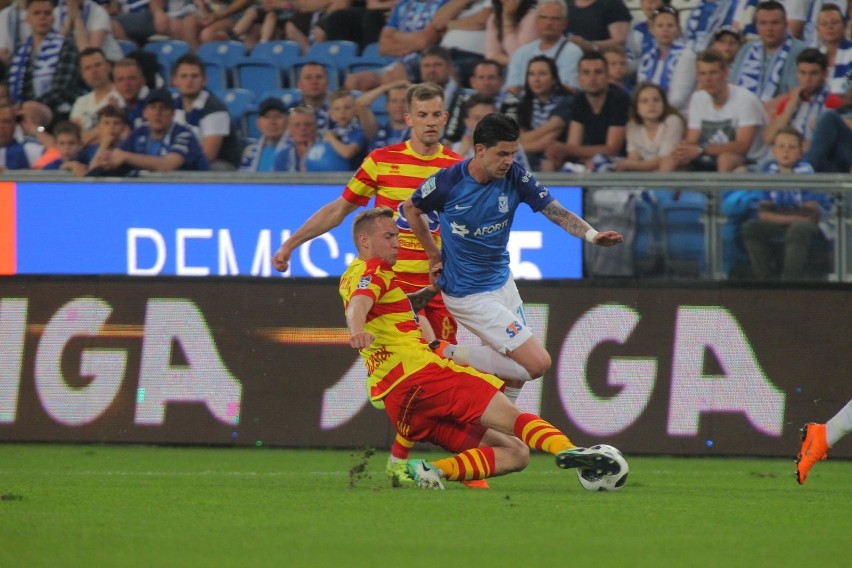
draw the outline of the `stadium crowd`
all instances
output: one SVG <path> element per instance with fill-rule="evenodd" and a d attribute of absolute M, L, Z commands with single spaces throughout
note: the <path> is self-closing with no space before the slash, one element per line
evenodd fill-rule
<path fill-rule="evenodd" d="M 631 8 L 620 0 L 13 0 L 0 13 L 0 171 L 19 169 L 65 170 L 74 175 L 135 175 L 142 171 L 238 170 L 251 172 L 354 171 L 370 150 L 408 139 L 404 92 L 412 84 L 430 81 L 443 87 L 448 118 L 444 144 L 465 156 L 473 156 L 471 133 L 478 119 L 496 110 L 516 117 L 522 130 L 519 161 L 533 171 L 675 171 L 850 172 L 852 165 L 852 41 L 848 17 L 852 0 L 673 0 L 640 0 Z M 753 193 L 740 203 L 749 217 L 782 226 L 810 223 L 802 242 L 831 238 L 825 222 L 832 203 L 801 192 Z M 747 241 L 737 232 L 741 254 L 760 255 L 755 231 Z M 779 135 L 787 147 L 796 136 L 795 160 L 775 146 Z M 762 211 L 786 215 L 769 219 Z"/>
<path fill-rule="evenodd" d="M 633 11 L 621 0 L 236 0 L 229 2 L 177 0 L 14 0 L 0 12 L 0 169 L 62 168 L 78 175 L 156 170 L 353 171 L 371 149 L 407 139 L 403 97 L 408 85 L 428 80 L 444 87 L 449 118 L 444 142 L 470 156 L 471 119 L 495 109 L 515 116 L 522 127 L 523 158 L 534 171 L 579 171 L 766 170 L 775 134 L 789 126 L 803 135 L 803 159 L 817 171 L 848 172 L 852 166 L 852 41 L 847 17 L 850 2 L 828 0 L 717 0 L 670 6 L 670 0 L 640 0 Z M 178 155 L 164 163 L 114 169 L 115 150 L 158 156 Z M 174 102 L 161 133 L 151 133 L 154 112 L 145 103 L 165 100 L 164 89 Z M 116 134 L 100 123 L 99 112 L 107 106 L 125 110 L 124 127 Z M 76 132 L 69 122 L 80 130 L 76 145 L 60 145 L 59 135 Z M 178 132 L 192 132 L 197 144 L 186 143 Z"/>

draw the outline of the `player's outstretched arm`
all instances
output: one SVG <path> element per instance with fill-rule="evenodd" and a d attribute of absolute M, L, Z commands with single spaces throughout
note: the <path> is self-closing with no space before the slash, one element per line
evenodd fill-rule
<path fill-rule="evenodd" d="M 369 297 L 364 295 L 357 295 L 352 297 L 345 311 L 347 326 L 350 332 L 349 342 L 351 347 L 358 349 L 362 349 L 368 347 L 376 337 L 364 330 L 367 314 L 375 302 Z"/>
<path fill-rule="evenodd" d="M 347 215 L 359 207 L 340 196 L 335 201 L 328 203 L 316 212 L 284 242 L 272 258 L 272 264 L 279 272 L 284 272 L 288 269 L 289 261 L 293 251 L 300 245 L 309 240 L 325 233 L 331 229 L 340 225 Z"/>
<path fill-rule="evenodd" d="M 403 205 L 403 211 L 412 231 L 418 239 L 423 247 L 429 259 L 430 265 L 430 269 L 436 264 L 441 262 L 441 253 L 432 235 L 427 222 L 423 217 L 423 211 L 414 205 L 410 197 Z"/>
<path fill-rule="evenodd" d="M 586 240 L 588 242 L 601 246 L 609 247 L 623 242 L 623 236 L 619 233 L 615 231 L 604 231 L 598 232 L 593 228 L 584 220 L 572 212 L 564 208 L 558 201 L 554 200 L 543 208 L 541 211 L 546 217 L 575 237 Z"/>

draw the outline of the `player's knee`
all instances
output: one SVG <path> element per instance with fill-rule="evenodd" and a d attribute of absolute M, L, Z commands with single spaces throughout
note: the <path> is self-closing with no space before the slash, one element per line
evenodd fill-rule
<path fill-rule="evenodd" d="M 543 376 L 550 368 L 552 364 L 552 360 L 548 352 L 542 349 L 538 356 L 525 367 L 527 371 L 533 379 Z"/>
<path fill-rule="evenodd" d="M 506 448 L 507 452 L 507 467 L 510 472 L 515 472 L 523 470 L 528 466 L 530 459 L 530 453 L 529 448 L 517 438 L 512 438 L 513 442 Z"/>

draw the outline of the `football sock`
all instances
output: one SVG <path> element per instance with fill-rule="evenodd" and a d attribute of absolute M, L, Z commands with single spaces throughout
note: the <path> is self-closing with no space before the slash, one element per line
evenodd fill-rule
<path fill-rule="evenodd" d="M 455 456 L 438 460 L 430 463 L 442 471 L 445 479 L 452 481 L 466 481 L 483 479 L 490 477 L 495 468 L 495 458 L 494 449 L 490 447 L 468 449 Z"/>
<path fill-rule="evenodd" d="M 564 450 L 575 447 L 568 437 L 548 422 L 536 415 L 529 413 L 522 413 L 517 417 L 514 427 L 514 434 L 531 448 L 543 451 L 555 455 Z"/>
<path fill-rule="evenodd" d="M 480 371 L 493 374 L 504 380 L 513 380 L 528 381 L 533 379 L 525 368 L 507 356 L 500 353 L 491 347 L 483 345 L 483 346 L 470 347 L 456 346 L 452 358 L 457 363 L 464 365 L 469 365 Z"/>
<path fill-rule="evenodd" d="M 399 460 L 407 460 L 410 453 L 410 449 L 414 446 L 414 442 L 409 440 L 398 434 L 397 434 L 391 448 L 391 454 L 390 458 L 391 462 Z"/>
<path fill-rule="evenodd" d="M 510 387 L 506 386 L 503 390 L 504 393 L 510 400 L 513 404 L 516 403 L 520 395 L 522 389 L 520 388 Z"/>
<path fill-rule="evenodd" d="M 852 399 L 839 412 L 826 423 L 826 440 L 829 447 L 833 447 L 836 442 L 852 431 Z"/>

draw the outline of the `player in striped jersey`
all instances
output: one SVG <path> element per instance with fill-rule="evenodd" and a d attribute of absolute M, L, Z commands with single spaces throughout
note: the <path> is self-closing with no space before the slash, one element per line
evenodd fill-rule
<path fill-rule="evenodd" d="M 433 283 L 415 293 L 405 294 L 393 269 L 401 250 L 400 231 L 391 208 L 380 207 L 357 214 L 353 226 L 353 237 L 359 254 L 341 278 L 339 289 L 344 304 L 351 346 L 360 350 L 369 372 L 369 396 L 375 406 L 384 407 L 397 432 L 412 440 L 432 442 L 457 455 L 434 461 L 408 460 L 407 471 L 417 486 L 442 490 L 442 479 L 454 481 L 477 480 L 521 470 L 528 464 L 530 448 L 552 453 L 560 468 L 593 467 L 606 474 L 617 474 L 621 467 L 615 460 L 598 451 L 577 447 L 560 431 L 537 415 L 521 412 L 500 390 L 504 383 L 496 377 L 457 364 L 434 353 L 424 340 L 413 312 L 430 301 L 439 292 Z"/>
<path fill-rule="evenodd" d="M 445 110 L 443 89 L 432 82 L 410 87 L 406 95 L 406 109 L 405 120 L 411 129 L 411 138 L 406 142 L 375 150 L 368 155 L 339 198 L 324 206 L 313 215 L 283 243 L 272 259 L 274 267 L 281 272 L 287 271 L 292 253 L 299 245 L 326 232 L 342 223 L 346 216 L 361 206 L 366 206 L 375 195 L 375 206 L 387 206 L 396 212 L 400 236 L 399 259 L 394 269 L 400 285 L 405 292 L 414 292 L 428 285 L 429 262 L 425 251 L 411 231 L 406 219 L 399 215 L 400 206 L 424 180 L 441 169 L 448 167 L 462 159 L 459 155 L 443 147 L 441 143 L 448 116 Z M 444 305 L 440 295 L 436 295 L 424 308 L 426 324 L 421 317 L 421 327 L 429 340 L 439 338 L 455 344 L 457 324 Z M 397 478 L 413 444 L 398 435 L 391 450 L 387 473 Z M 440 243 L 439 228 L 436 215 L 429 221 L 436 241 Z"/>

